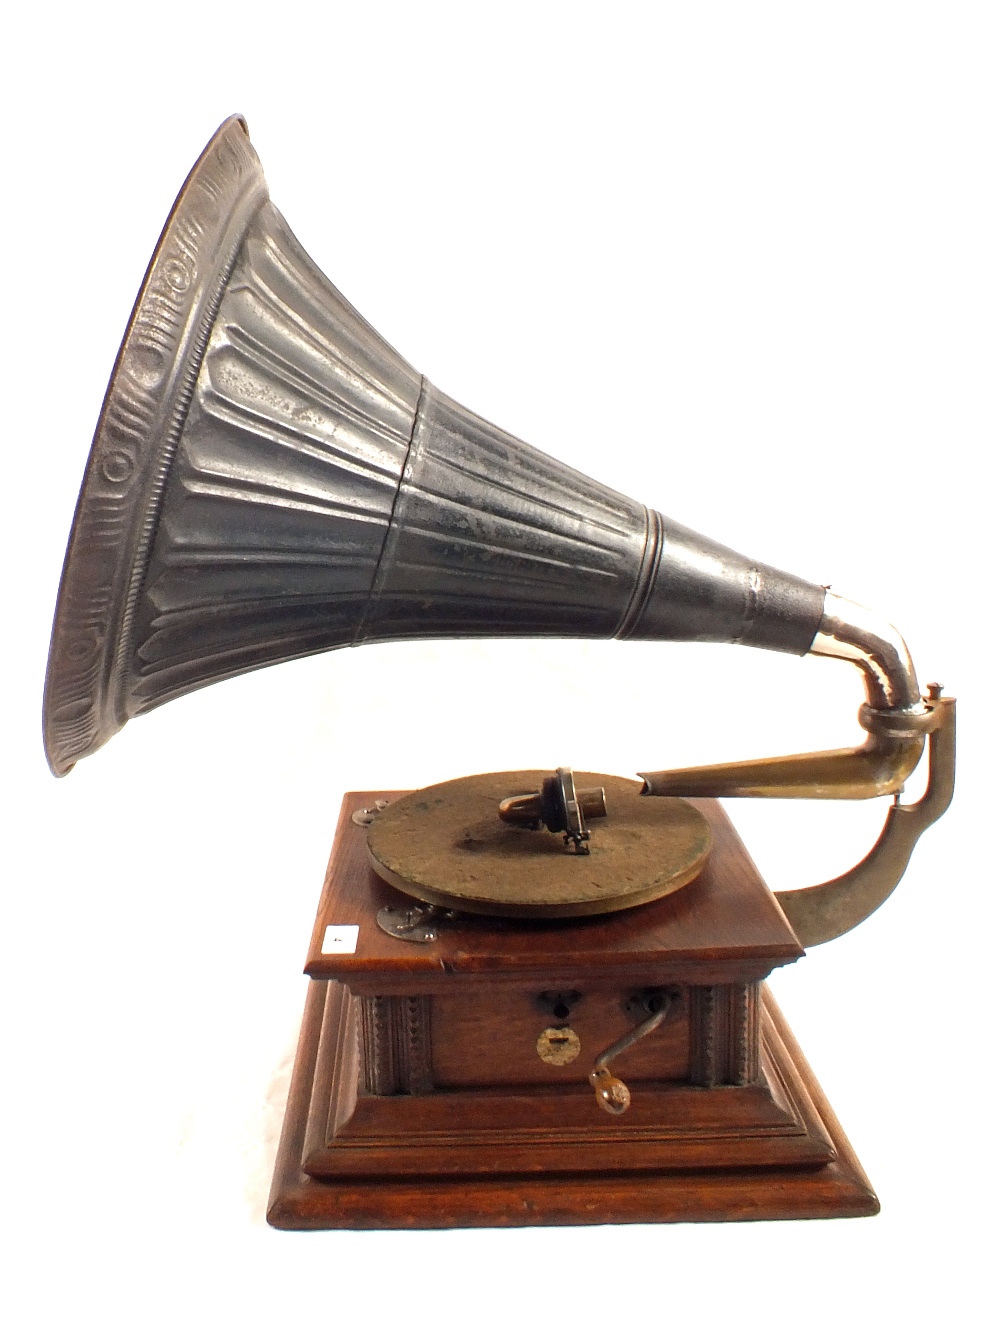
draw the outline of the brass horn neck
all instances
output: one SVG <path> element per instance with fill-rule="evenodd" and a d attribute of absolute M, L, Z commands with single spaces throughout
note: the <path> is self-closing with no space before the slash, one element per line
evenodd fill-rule
<path fill-rule="evenodd" d="M 640 774 L 644 781 L 643 794 L 664 796 L 829 799 L 862 799 L 899 793 L 921 758 L 925 735 L 937 727 L 941 687 L 929 686 L 927 698 L 922 700 L 910 654 L 898 630 L 871 611 L 827 590 L 820 625 L 809 651 L 811 655 L 835 657 L 852 662 L 863 672 L 867 698 L 858 718 L 869 737 L 858 747 Z"/>

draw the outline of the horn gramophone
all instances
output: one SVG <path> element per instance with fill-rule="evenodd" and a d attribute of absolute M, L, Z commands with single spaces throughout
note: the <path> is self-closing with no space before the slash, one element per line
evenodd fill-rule
<path fill-rule="evenodd" d="M 45 691 L 45 742 L 52 769 L 61 776 L 137 714 L 224 677 L 325 649 L 397 639 L 514 636 L 712 641 L 842 658 L 862 670 L 864 744 L 856 749 L 644 774 L 641 782 L 569 770 L 474 775 L 409 793 L 347 794 L 305 968 L 312 980 L 269 1215 L 278 1227 L 484 1225 L 865 1215 L 878 1209 L 872 1190 L 763 982 L 770 971 L 856 926 L 893 891 L 920 833 L 947 808 L 954 779 L 954 703 L 934 684 L 922 695 L 903 639 L 883 620 L 826 589 L 752 561 L 569 469 L 467 411 L 424 380 L 375 333 L 311 263 L 272 204 L 242 119 L 230 118 L 214 136 L 183 187 L 154 254 L 119 354 L 92 448 L 64 567 Z M 716 797 L 864 798 L 894 796 L 880 840 L 859 866 L 830 882 L 773 896 L 762 883 Z M 912 805 L 899 797 L 928 742 L 928 790 Z"/>

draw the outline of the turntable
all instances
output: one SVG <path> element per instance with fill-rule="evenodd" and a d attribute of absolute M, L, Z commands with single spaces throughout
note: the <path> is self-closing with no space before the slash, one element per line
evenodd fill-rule
<path fill-rule="evenodd" d="M 109 386 L 81 490 L 55 616 L 45 696 L 45 749 L 58 776 L 105 743 L 127 720 L 188 691 L 241 672 L 327 649 L 397 639 L 528 636 L 707 641 L 842 658 L 862 672 L 864 745 L 854 749 L 644 774 L 636 780 L 569 769 L 471 775 L 413 792 L 355 792 L 345 798 L 307 957 L 310 991 L 268 1216 L 276 1227 L 441 1227 L 859 1216 L 878 1210 L 874 1194 L 764 983 L 770 972 L 861 923 L 895 888 L 922 831 L 946 810 L 954 782 L 955 706 L 936 683 L 921 691 L 905 642 L 887 621 L 825 588 L 748 559 L 536 451 L 447 398 L 396 354 L 314 267 L 271 202 L 243 120 L 234 116 L 217 131 L 183 187 L 146 274 Z M 771 895 L 718 803 L 720 797 L 857 799 L 894 796 L 880 840 L 857 867 L 827 884 Z M 912 804 L 900 796 L 927 746 L 928 789 Z"/>

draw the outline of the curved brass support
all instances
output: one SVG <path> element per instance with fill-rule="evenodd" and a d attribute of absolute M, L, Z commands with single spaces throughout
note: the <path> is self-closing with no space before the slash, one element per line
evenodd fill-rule
<path fill-rule="evenodd" d="M 952 799 L 955 777 L 955 700 L 949 697 L 929 700 L 935 722 L 929 741 L 929 768 L 926 792 L 916 804 L 904 805 L 897 801 L 891 808 L 878 841 L 865 858 L 851 870 L 832 880 L 807 888 L 777 893 L 776 898 L 804 948 L 826 942 L 845 934 L 873 913 L 891 894 L 902 877 L 916 843 L 922 833 L 946 811 Z"/>

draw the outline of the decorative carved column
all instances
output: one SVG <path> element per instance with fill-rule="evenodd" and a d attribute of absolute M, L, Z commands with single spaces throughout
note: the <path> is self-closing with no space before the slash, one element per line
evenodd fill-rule
<path fill-rule="evenodd" d="M 756 1081 L 759 1076 L 759 983 L 691 987 L 691 1081 L 702 1086 L 735 1085 L 742 1086 Z"/>
<path fill-rule="evenodd" d="M 361 997 L 362 1076 L 365 1092 L 377 1095 L 429 1092 L 432 1086 L 430 1035 L 430 1002 L 428 996 Z"/>

